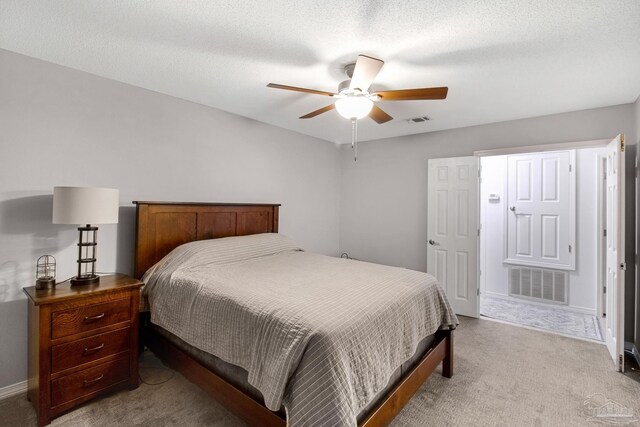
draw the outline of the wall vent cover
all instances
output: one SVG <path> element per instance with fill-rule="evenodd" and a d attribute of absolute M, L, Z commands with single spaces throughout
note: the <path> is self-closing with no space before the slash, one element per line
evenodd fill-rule
<path fill-rule="evenodd" d="M 407 122 L 411 124 L 416 123 L 420 123 L 425 122 L 431 120 L 428 116 L 421 116 L 419 117 L 418 117 L 406 119 L 406 123 Z"/>
<path fill-rule="evenodd" d="M 520 266 L 511 266 L 509 272 L 509 295 L 562 304 L 568 304 L 568 276 L 567 272 L 548 269 L 544 269 Z"/>

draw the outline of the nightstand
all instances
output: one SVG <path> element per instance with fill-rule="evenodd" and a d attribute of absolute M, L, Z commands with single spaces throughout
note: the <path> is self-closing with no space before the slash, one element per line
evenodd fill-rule
<path fill-rule="evenodd" d="M 51 419 L 92 398 L 123 388 L 135 389 L 138 385 L 138 325 L 139 295 L 142 282 L 122 274 L 101 276 L 98 284 L 71 287 L 68 281 L 51 289 L 36 290 L 34 286 L 23 288 L 28 297 L 28 396 L 38 415 L 38 426 L 44 426 L 50 423 Z"/>

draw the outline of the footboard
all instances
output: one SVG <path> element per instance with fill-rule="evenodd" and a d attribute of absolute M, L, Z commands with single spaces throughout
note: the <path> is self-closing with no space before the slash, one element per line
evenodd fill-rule
<path fill-rule="evenodd" d="M 273 412 L 220 377 L 150 327 L 145 327 L 147 321 L 141 321 L 141 335 L 146 346 L 165 363 L 182 374 L 209 394 L 231 411 L 251 425 L 282 427 L 287 426 L 282 414 Z M 433 345 L 424 355 L 414 368 L 404 374 L 400 381 L 370 414 L 358 425 L 362 427 L 380 427 L 388 425 L 442 362 L 442 375 L 450 379 L 453 373 L 453 330 L 437 331 Z"/>
<path fill-rule="evenodd" d="M 360 427 L 378 427 L 388 425 L 401 410 L 442 361 L 442 375 L 450 379 L 453 373 L 453 330 L 437 331 L 435 341 L 433 346 L 416 366 L 404 376 L 400 383 L 394 388 L 375 411 L 360 424 Z"/>

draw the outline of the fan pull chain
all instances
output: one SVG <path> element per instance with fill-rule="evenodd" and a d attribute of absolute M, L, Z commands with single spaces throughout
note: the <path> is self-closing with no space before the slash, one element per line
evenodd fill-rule
<path fill-rule="evenodd" d="M 357 119 L 353 118 L 351 119 L 352 125 L 352 149 L 354 149 L 354 162 L 357 161 Z"/>

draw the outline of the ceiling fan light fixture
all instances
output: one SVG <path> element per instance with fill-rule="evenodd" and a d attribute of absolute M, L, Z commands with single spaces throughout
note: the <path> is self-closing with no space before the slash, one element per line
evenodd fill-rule
<path fill-rule="evenodd" d="M 335 102 L 335 106 L 339 114 L 343 117 L 351 120 L 355 119 L 357 120 L 363 118 L 369 114 L 373 106 L 373 102 L 365 96 L 351 96 L 349 97 L 341 98 Z"/>

